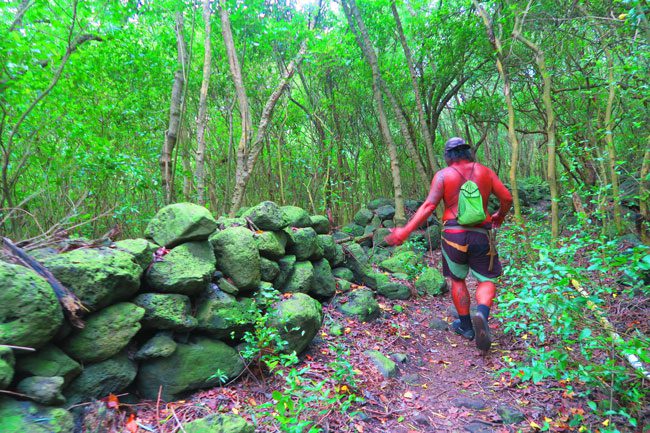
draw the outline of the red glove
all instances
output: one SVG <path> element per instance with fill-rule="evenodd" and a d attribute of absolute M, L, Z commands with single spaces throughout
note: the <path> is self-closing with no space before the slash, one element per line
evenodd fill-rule
<path fill-rule="evenodd" d="M 501 225 L 505 217 L 506 216 L 499 213 L 501 212 L 495 212 L 491 217 L 492 228 L 499 228 Z"/>
<path fill-rule="evenodd" d="M 402 227 L 391 229 L 391 233 L 385 237 L 384 241 L 388 244 L 392 246 L 397 246 L 403 244 L 410 234 L 410 233 L 406 228 Z"/>

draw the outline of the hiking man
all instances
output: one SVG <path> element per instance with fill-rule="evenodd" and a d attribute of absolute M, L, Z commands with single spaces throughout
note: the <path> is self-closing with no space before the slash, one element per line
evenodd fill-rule
<path fill-rule="evenodd" d="M 496 293 L 495 280 L 503 272 L 489 231 L 501 225 L 512 204 L 512 195 L 491 169 L 475 161 L 469 145 L 462 138 L 454 137 L 445 142 L 444 156 L 448 166 L 435 174 L 426 200 L 405 226 L 396 228 L 385 239 L 389 245 L 400 245 L 409 237 L 410 233 L 423 224 L 436 208 L 440 201 L 444 200 L 443 226 L 441 247 L 443 258 L 443 275 L 452 279 L 452 299 L 460 318 L 451 324 L 454 331 L 468 340 L 476 339 L 476 346 L 485 352 L 491 347 L 491 338 L 488 326 L 489 313 Z M 470 268 L 479 283 L 476 291 L 477 313 L 470 319 L 470 298 L 465 279 Z M 493 193 L 500 201 L 499 211 L 490 216 L 487 210 L 488 198 Z"/>

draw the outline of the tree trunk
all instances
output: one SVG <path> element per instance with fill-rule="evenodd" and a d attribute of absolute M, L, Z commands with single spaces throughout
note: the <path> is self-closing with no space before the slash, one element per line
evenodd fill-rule
<path fill-rule="evenodd" d="M 650 198 L 650 136 L 646 140 L 646 150 L 644 156 L 640 174 L 639 199 L 640 227 L 639 229 L 642 241 L 647 245 L 650 244 L 650 208 L 649 204 Z"/>
<path fill-rule="evenodd" d="M 555 115 L 552 104 L 551 95 L 551 77 L 545 62 L 545 55 L 539 46 L 530 41 L 521 35 L 520 30 L 515 30 L 513 35 L 530 49 L 534 52 L 537 65 L 543 80 L 543 92 L 542 99 L 544 104 L 546 115 L 546 132 L 548 156 L 547 163 L 547 179 L 549 184 L 551 197 L 551 227 L 552 239 L 556 240 L 559 234 L 559 204 L 556 162 L 556 132 Z"/>
<path fill-rule="evenodd" d="M 523 221 L 517 185 L 517 180 L 516 176 L 519 157 L 519 144 L 515 130 L 515 117 L 511 94 L 510 82 L 508 73 L 503 62 L 502 47 L 500 39 L 495 34 L 492 22 L 486 12 L 477 0 L 471 0 L 482 18 L 488 34 L 488 37 L 495 51 L 497 68 L 500 76 L 504 83 L 504 94 L 508 111 L 508 137 L 512 150 L 509 176 L 516 222 L 521 225 Z"/>
<path fill-rule="evenodd" d="M 376 54 L 370 42 L 369 36 L 358 9 L 355 0 L 343 0 L 342 4 L 351 29 L 352 29 L 368 63 L 371 68 L 373 80 L 372 86 L 378 117 L 379 124 L 383 139 L 387 146 L 391 163 L 391 171 L 393 182 L 393 186 L 396 212 L 394 219 L 397 224 L 403 224 L 406 220 L 405 215 L 397 148 L 392 138 L 384 109 L 380 83 L 381 78 Z M 356 25 L 359 31 L 354 31 Z"/>
<path fill-rule="evenodd" d="M 610 51 L 606 48 L 604 51 L 607 61 L 609 86 L 608 97 L 605 114 L 604 124 L 605 130 L 605 141 L 607 146 L 609 174 L 611 179 L 612 189 L 613 210 L 614 222 L 617 234 L 621 234 L 623 230 L 621 203 L 618 174 L 616 170 L 616 150 L 613 141 L 613 131 L 614 123 L 612 118 L 613 106 L 615 95 L 616 85 L 613 74 L 613 59 Z"/>
<path fill-rule="evenodd" d="M 204 47 L 203 80 L 200 92 L 199 111 L 197 121 L 197 146 L 194 176 L 196 180 L 196 185 L 197 203 L 201 205 L 205 205 L 205 175 L 204 171 L 206 147 L 205 138 L 205 134 L 207 126 L 207 95 L 209 86 L 211 67 L 211 25 L 210 21 L 211 17 L 210 4 L 210 0 L 203 0 L 203 16 L 205 28 Z"/>
<path fill-rule="evenodd" d="M 185 77 L 187 68 L 187 48 L 184 40 L 183 29 L 183 17 L 181 13 L 177 13 L 175 29 L 177 38 L 177 46 L 179 69 L 175 72 L 170 105 L 170 114 L 168 128 L 165 134 L 165 138 L 160 159 L 161 173 L 161 179 L 163 190 L 165 204 L 169 204 L 173 199 L 173 166 L 172 155 L 177 142 L 181 125 L 183 102 L 184 89 L 186 81 Z"/>

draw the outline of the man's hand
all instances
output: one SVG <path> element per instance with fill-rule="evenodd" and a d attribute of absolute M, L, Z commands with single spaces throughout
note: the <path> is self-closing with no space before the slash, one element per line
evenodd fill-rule
<path fill-rule="evenodd" d="M 385 237 L 384 241 L 388 244 L 392 246 L 397 246 L 403 244 L 410 234 L 410 233 L 406 228 L 402 227 L 391 229 L 391 233 Z"/>
<path fill-rule="evenodd" d="M 501 215 L 498 211 L 491 216 L 491 220 L 492 226 L 495 229 L 500 227 L 505 217 L 505 215 Z"/>

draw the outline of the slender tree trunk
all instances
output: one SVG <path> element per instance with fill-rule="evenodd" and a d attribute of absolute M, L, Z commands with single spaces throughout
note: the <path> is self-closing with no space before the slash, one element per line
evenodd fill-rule
<path fill-rule="evenodd" d="M 649 204 L 650 200 L 650 136 L 646 140 L 646 150 L 644 156 L 640 174 L 639 199 L 640 227 L 640 233 L 642 241 L 647 245 L 650 244 L 650 208 Z"/>
<path fill-rule="evenodd" d="M 551 93 L 551 77 L 545 62 L 545 55 L 538 45 L 535 44 L 521 35 L 519 30 L 514 33 L 515 38 L 524 43 L 528 48 L 534 52 L 537 65 L 543 80 L 543 92 L 542 99 L 545 107 L 546 117 L 546 130 L 548 157 L 547 162 L 547 179 L 549 184 L 551 197 L 551 225 L 552 239 L 556 240 L 559 234 L 559 202 L 556 163 L 556 132 L 555 115 L 552 104 Z"/>
<path fill-rule="evenodd" d="M 206 146 L 205 135 L 207 127 L 207 99 L 211 70 L 211 21 L 210 0 L 203 0 L 203 18 L 205 27 L 204 48 L 203 79 L 200 92 L 199 111 L 197 121 L 197 146 L 194 175 L 196 182 L 197 203 L 201 205 L 205 205 L 205 175 L 204 171 Z"/>
<path fill-rule="evenodd" d="M 352 29 L 372 71 L 373 82 L 372 86 L 378 117 L 379 124 L 383 139 L 387 146 L 391 163 L 391 171 L 393 182 L 393 186 L 396 212 L 394 219 L 397 224 L 402 224 L 406 221 L 402 193 L 401 178 L 399 165 L 397 148 L 392 138 L 384 108 L 383 99 L 381 93 L 381 79 L 377 57 L 373 47 L 371 45 L 369 36 L 358 9 L 355 0 L 343 0 L 342 4 L 351 29 Z M 354 31 L 356 25 L 358 31 Z"/>
<path fill-rule="evenodd" d="M 516 222 L 519 224 L 523 224 L 523 218 L 521 212 L 521 207 L 517 185 L 517 167 L 519 159 L 519 144 L 515 130 L 515 115 L 512 100 L 509 76 L 506 68 L 503 62 L 502 47 L 500 39 L 495 34 L 492 22 L 486 12 L 477 0 L 471 0 L 482 18 L 488 34 L 489 39 L 496 52 L 496 63 L 499 74 L 504 83 L 504 94 L 508 111 L 508 137 L 512 148 L 509 176 Z"/>
<path fill-rule="evenodd" d="M 179 69 L 175 72 L 170 105 L 170 113 L 168 129 L 165 134 L 165 138 L 160 159 L 161 175 L 165 204 L 169 204 L 173 198 L 173 164 L 172 157 L 174 149 L 177 143 L 181 124 L 183 104 L 184 89 L 186 81 L 187 61 L 187 47 L 184 39 L 183 28 L 183 17 L 181 13 L 177 13 L 176 18 L 175 28 L 177 39 L 177 46 Z"/>
<path fill-rule="evenodd" d="M 427 153 L 431 155 L 433 143 L 431 134 L 428 128 L 420 91 L 417 80 L 417 75 L 414 64 L 411 51 L 407 43 L 400 18 L 397 9 L 395 0 L 391 0 L 391 10 L 396 22 L 396 27 L 398 34 L 405 56 L 408 67 L 415 98 L 416 106 L 420 128 L 425 144 Z M 431 177 L 432 172 L 438 169 L 435 159 L 431 158 L 427 177 Z"/>
<path fill-rule="evenodd" d="M 614 122 L 612 118 L 613 108 L 613 104 L 615 96 L 616 84 L 614 80 L 613 69 L 613 61 L 611 53 L 608 48 L 604 50 L 607 61 L 609 86 L 608 97 L 604 121 L 605 125 L 605 140 L 607 147 L 609 172 L 612 186 L 612 198 L 614 205 L 613 213 L 615 226 L 617 234 L 621 234 L 623 230 L 621 203 L 619 187 L 619 178 L 616 169 L 616 151 L 613 140 L 613 132 Z"/>

